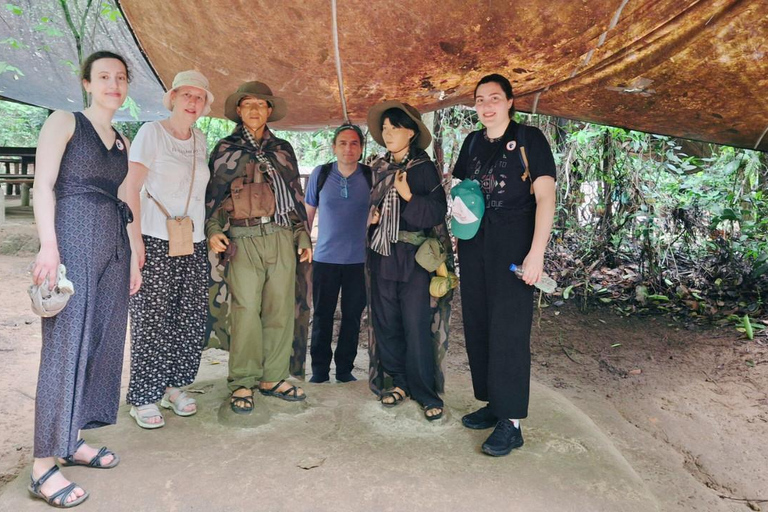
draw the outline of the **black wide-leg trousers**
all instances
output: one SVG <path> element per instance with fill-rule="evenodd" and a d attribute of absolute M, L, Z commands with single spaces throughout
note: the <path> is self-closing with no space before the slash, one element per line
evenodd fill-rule
<path fill-rule="evenodd" d="M 524 212 L 500 209 L 486 209 L 480 229 L 473 239 L 458 241 L 461 296 L 465 338 L 475 397 L 479 400 L 488 402 L 493 413 L 499 418 L 523 419 L 528 416 L 531 359 L 530 338 L 533 310 L 533 287 L 527 285 L 509 270 L 510 263 L 521 264 L 531 248 L 535 221 L 535 211 Z"/>
<path fill-rule="evenodd" d="M 385 372 L 393 378 L 394 385 L 404 390 L 415 400 L 424 406 L 443 407 L 443 402 L 436 390 L 435 371 L 435 349 L 430 327 L 432 311 L 430 306 L 429 285 L 431 275 L 417 264 L 407 282 L 394 281 L 383 278 L 376 272 L 371 272 L 371 312 L 375 336 L 382 366 Z"/>

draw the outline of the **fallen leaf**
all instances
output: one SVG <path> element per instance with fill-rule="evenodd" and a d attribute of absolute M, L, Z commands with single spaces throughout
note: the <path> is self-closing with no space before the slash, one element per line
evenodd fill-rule
<path fill-rule="evenodd" d="M 318 467 L 322 465 L 326 459 L 325 457 L 311 457 L 304 459 L 297 464 L 297 466 L 303 469 L 307 470 Z"/>

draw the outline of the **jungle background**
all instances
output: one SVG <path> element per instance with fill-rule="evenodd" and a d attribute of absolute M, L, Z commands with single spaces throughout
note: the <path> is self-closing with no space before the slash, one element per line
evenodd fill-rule
<path fill-rule="evenodd" d="M 538 294 L 532 337 L 533 379 L 559 391 L 582 410 L 606 433 L 661 503 L 663 510 L 761 510 L 768 502 L 765 434 L 768 423 L 768 318 L 765 303 L 768 282 L 768 154 L 563 119 L 517 114 L 517 120 L 540 128 L 549 139 L 557 164 L 558 201 L 554 229 L 546 257 L 546 270 L 560 285 L 553 295 Z M 28 310 L 26 269 L 38 246 L 30 209 L 19 206 L 17 191 L 6 188 L 7 220 L 0 228 L 0 282 L 4 283 L 0 312 L 0 494 L 6 485 L 24 471 L 31 459 L 35 383 L 40 340 L 39 319 Z M 51 40 L 68 39 L 78 59 L 58 61 L 76 79 L 79 63 L 92 49 L 95 23 L 114 23 L 122 16 L 111 1 L 49 1 L 51 15 L 42 16 L 30 30 Z M 435 137 L 434 157 L 448 179 L 464 138 L 479 125 L 473 109 L 457 105 L 424 116 Z M 0 100 L 0 146 L 34 147 L 48 110 Z M 331 128 L 312 132 L 277 132 L 294 146 L 303 174 L 331 159 Z M 460 298 L 455 295 L 447 372 L 467 374 L 468 369 L 464 350 Z M 234 128 L 230 121 L 204 117 L 196 124 L 207 136 L 209 149 Z M 13 34 L 0 42 L 3 53 L 32 49 Z M 10 64 L 0 55 L 0 72 L 23 76 L 32 70 Z M 6 2 L 1 8 L 3 16 L 23 16 L 25 7 Z M 117 128 L 132 140 L 141 123 L 117 123 Z M 203 366 L 225 363 L 225 356 L 207 350 Z M 382 150 L 368 137 L 365 159 Z M 129 97 L 123 109 L 136 117 L 136 103 Z M 361 337 L 360 361 L 365 359 L 365 337 Z M 358 364 L 358 378 L 365 378 L 364 363 Z M 44 44 L 33 51 L 51 51 Z"/>
<path fill-rule="evenodd" d="M 570 301 L 582 308 L 603 306 L 625 316 L 664 313 L 676 321 L 731 325 L 751 339 L 766 328 L 765 292 L 768 287 L 768 157 L 765 153 L 544 116 L 516 114 L 518 121 L 540 127 L 551 143 L 558 169 L 558 198 L 556 218 L 545 267 L 561 286 L 557 294 L 542 298 L 541 306 Z M 435 158 L 447 179 L 466 135 L 479 127 L 475 111 L 458 105 L 431 114 Z M 45 109 L 0 101 L 0 146 L 35 146 L 39 130 L 48 114 Z M 333 159 L 331 148 L 332 129 L 309 132 L 276 132 L 293 144 L 303 173 Z M 215 118 L 201 118 L 196 125 L 207 135 L 209 149 L 233 130 L 234 122 Z M 142 123 L 125 121 L 116 125 L 121 132 L 132 139 Z M 368 136 L 365 159 L 383 150 Z"/>

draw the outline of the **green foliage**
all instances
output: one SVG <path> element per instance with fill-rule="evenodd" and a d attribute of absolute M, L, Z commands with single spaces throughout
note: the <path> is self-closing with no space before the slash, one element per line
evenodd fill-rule
<path fill-rule="evenodd" d="M 37 25 L 33 27 L 33 31 L 40 32 L 50 37 L 61 37 L 65 34 L 55 26 L 52 22 L 51 17 L 42 17 Z"/>
<path fill-rule="evenodd" d="M 112 22 L 115 22 L 122 18 L 122 14 L 119 9 L 118 9 L 109 2 L 102 2 L 100 14 L 104 17 Z"/>
<path fill-rule="evenodd" d="M 281 131 L 277 129 L 275 132 L 276 136 L 289 141 L 294 148 L 299 162 L 302 167 L 314 167 L 333 160 L 332 144 L 333 130 L 329 129 L 323 129 L 312 132 Z"/>
<path fill-rule="evenodd" d="M 25 76 L 23 72 L 18 68 L 14 66 L 13 66 L 6 62 L 0 61 L 0 74 L 7 72 L 14 73 L 18 76 Z"/>
<path fill-rule="evenodd" d="M 78 65 L 70 60 L 62 59 L 60 59 L 59 62 L 66 66 L 74 76 L 79 77 L 79 69 Z"/>
<path fill-rule="evenodd" d="M 2 121 L 0 124 L 0 146 L 21 147 L 35 147 L 40 130 L 48 114 L 47 110 L 39 108 L 10 102 L 0 101 L 0 118 Z"/>
<path fill-rule="evenodd" d="M 10 12 L 11 14 L 19 16 L 23 14 L 23 9 L 20 7 L 16 5 L 8 3 L 6 3 L 5 6 L 6 10 Z"/>
<path fill-rule="evenodd" d="M 221 119 L 210 117 L 202 117 L 197 121 L 196 125 L 206 136 L 206 140 L 209 153 L 218 141 L 232 133 L 236 124 L 228 119 Z"/>
<path fill-rule="evenodd" d="M 551 141 L 558 167 L 558 200 L 552 248 L 570 274 L 562 286 L 590 280 L 592 269 L 602 269 L 600 275 L 605 275 L 606 269 L 631 267 L 640 272 L 634 279 L 637 303 L 664 310 L 684 303 L 694 317 L 699 314 L 713 316 L 730 300 L 740 310 L 759 311 L 763 304 L 760 290 L 765 288 L 768 271 L 768 159 L 765 154 L 753 151 L 688 141 L 616 128 L 561 120 L 532 115 L 526 122 L 539 126 Z M 587 287 L 580 289 L 586 300 Z M 728 297 L 741 297 L 736 302 Z"/>
<path fill-rule="evenodd" d="M 128 110 L 129 113 L 134 120 L 138 121 L 141 111 L 137 103 L 129 96 L 127 96 L 125 101 L 120 109 L 121 111 Z"/>
<path fill-rule="evenodd" d="M 16 39 L 12 37 L 8 37 L 0 42 L 0 44 L 6 44 L 12 48 L 17 50 L 28 49 L 29 46 Z"/>

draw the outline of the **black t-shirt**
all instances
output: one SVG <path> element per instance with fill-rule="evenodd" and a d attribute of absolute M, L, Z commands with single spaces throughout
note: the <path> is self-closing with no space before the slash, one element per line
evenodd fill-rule
<path fill-rule="evenodd" d="M 473 178 L 479 181 L 482 190 L 486 197 L 486 208 L 525 209 L 535 206 L 535 197 L 532 190 L 532 182 L 542 176 L 550 176 L 556 179 L 556 169 L 554 159 L 549 144 L 544 135 L 538 128 L 512 122 L 514 126 L 510 127 L 517 139 L 519 130 L 525 130 L 524 142 L 530 177 L 524 176 L 525 170 L 521 157 L 520 144 L 515 140 L 505 142 L 503 137 L 494 141 L 487 139 L 484 129 L 470 133 L 465 140 L 453 170 L 453 177 L 460 179 Z M 475 175 L 502 144 L 500 155 L 492 166 L 481 176 Z"/>

